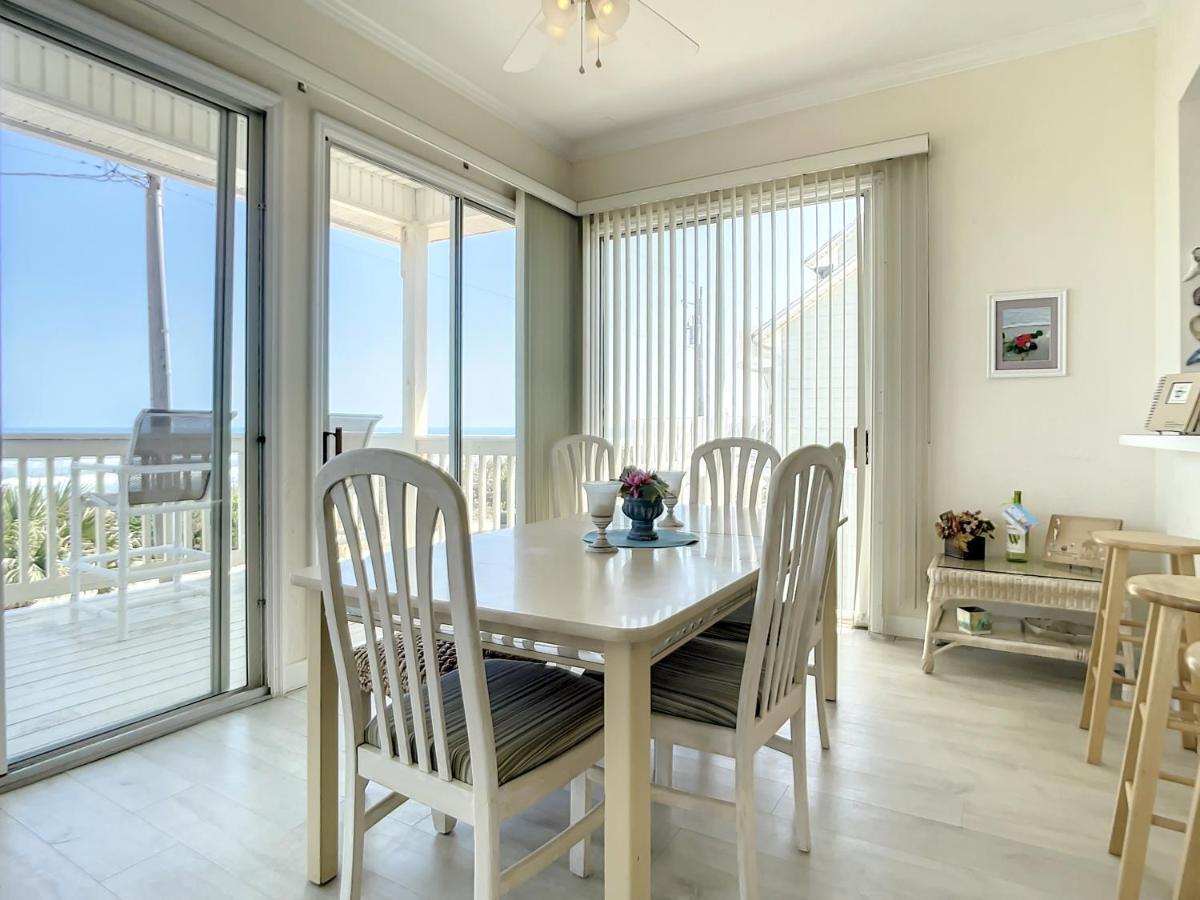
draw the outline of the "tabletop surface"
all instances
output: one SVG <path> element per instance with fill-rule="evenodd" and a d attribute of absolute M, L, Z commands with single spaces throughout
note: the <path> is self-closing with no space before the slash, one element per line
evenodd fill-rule
<path fill-rule="evenodd" d="M 685 528 L 698 534 L 699 542 L 678 548 L 620 550 L 612 555 L 589 553 L 580 537 L 595 528 L 586 514 L 479 534 L 472 538 L 478 615 L 482 627 L 542 630 L 599 641 L 638 641 L 655 639 L 703 612 L 755 588 L 759 562 L 761 525 L 756 514 L 701 507 L 691 508 L 682 504 L 675 509 Z M 320 590 L 320 569 L 314 566 L 297 571 L 292 578 L 294 585 Z M 434 595 L 445 598 L 444 556 L 437 545 L 434 554 Z M 353 586 L 350 561 L 343 563 L 343 584 Z"/>
<path fill-rule="evenodd" d="M 1052 578 L 1099 583 L 1102 579 L 1102 570 L 1044 562 L 1032 559 L 1025 563 L 1010 562 L 1003 556 L 989 557 L 983 560 L 964 560 L 944 555 L 940 555 L 935 561 L 935 565 L 940 568 L 1008 575 L 1020 575 L 1043 578 Z"/>

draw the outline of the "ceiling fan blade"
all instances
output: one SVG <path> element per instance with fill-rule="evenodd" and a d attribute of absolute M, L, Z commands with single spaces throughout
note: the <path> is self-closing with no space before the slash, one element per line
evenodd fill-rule
<path fill-rule="evenodd" d="M 693 55 L 700 51 L 700 44 L 694 38 L 652 6 L 647 0 L 636 0 L 639 5 L 653 15 L 645 18 L 654 21 L 664 35 L 671 34 L 671 40 L 680 48 L 684 48 Z"/>
<path fill-rule="evenodd" d="M 542 30 L 543 14 L 539 10 L 533 17 L 514 46 L 503 66 L 504 71 L 514 73 L 527 72 L 536 67 L 548 50 L 552 42 L 551 37 Z"/>

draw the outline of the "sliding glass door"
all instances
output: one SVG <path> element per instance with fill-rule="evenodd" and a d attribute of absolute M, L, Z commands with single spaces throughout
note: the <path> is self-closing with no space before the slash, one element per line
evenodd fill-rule
<path fill-rule="evenodd" d="M 466 203 L 462 243 L 462 318 L 461 413 L 462 426 L 461 479 L 472 514 L 472 525 L 477 531 L 509 527 L 515 524 L 517 496 L 516 415 L 516 254 L 515 227 L 513 221 Z"/>
<path fill-rule="evenodd" d="M 585 221 L 585 429 L 612 440 L 618 462 L 662 469 L 687 469 L 694 449 L 712 439 L 738 437 L 763 440 L 785 453 L 809 444 L 843 443 L 850 453 L 843 488 L 843 509 L 849 521 L 839 532 L 838 595 L 846 618 L 854 617 L 865 439 L 861 448 L 856 441 L 868 419 L 863 373 L 870 360 L 862 326 L 867 297 L 860 297 L 860 285 L 869 286 L 872 242 L 869 199 L 875 179 L 871 170 L 847 169 L 751 185 L 591 215 Z"/>
<path fill-rule="evenodd" d="M 323 423 L 320 456 L 367 446 L 393 448 L 415 453 L 458 477 L 466 493 L 473 530 L 492 530 L 516 523 L 516 376 L 515 231 L 509 202 L 495 197 L 486 205 L 465 185 L 334 123 L 323 122 L 325 152 L 319 173 L 326 203 L 318 251 L 322 280 L 319 316 L 324 328 L 319 420 Z"/>
<path fill-rule="evenodd" d="M 12 766 L 122 730 L 165 711 L 262 681 L 259 467 L 260 272 L 263 135 L 261 115 L 180 84 L 72 35 L 41 33 L 21 21 L 0 18 L 0 454 L 0 515 L 3 519 L 3 752 L 0 762 Z"/>

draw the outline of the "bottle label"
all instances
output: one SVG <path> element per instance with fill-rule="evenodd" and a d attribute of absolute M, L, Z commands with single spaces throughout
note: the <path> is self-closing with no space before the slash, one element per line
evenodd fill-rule
<path fill-rule="evenodd" d="M 1010 528 L 1007 533 L 1008 543 L 1008 556 L 1024 556 L 1026 552 L 1027 538 L 1027 533 L 1020 529 Z"/>

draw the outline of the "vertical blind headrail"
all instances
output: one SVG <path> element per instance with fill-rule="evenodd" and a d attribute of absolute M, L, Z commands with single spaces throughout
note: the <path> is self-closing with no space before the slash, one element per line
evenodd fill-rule
<path fill-rule="evenodd" d="M 884 180 L 887 174 L 881 169 L 865 166 L 822 173 L 812 173 L 744 187 L 728 192 L 715 192 L 630 208 L 620 217 L 606 213 L 593 213 L 587 219 L 592 223 L 592 237 L 607 238 L 645 235 L 663 228 L 676 229 L 704 226 L 746 214 L 756 215 L 772 211 L 781 212 L 795 206 L 834 202 L 856 194 L 864 195 Z"/>

